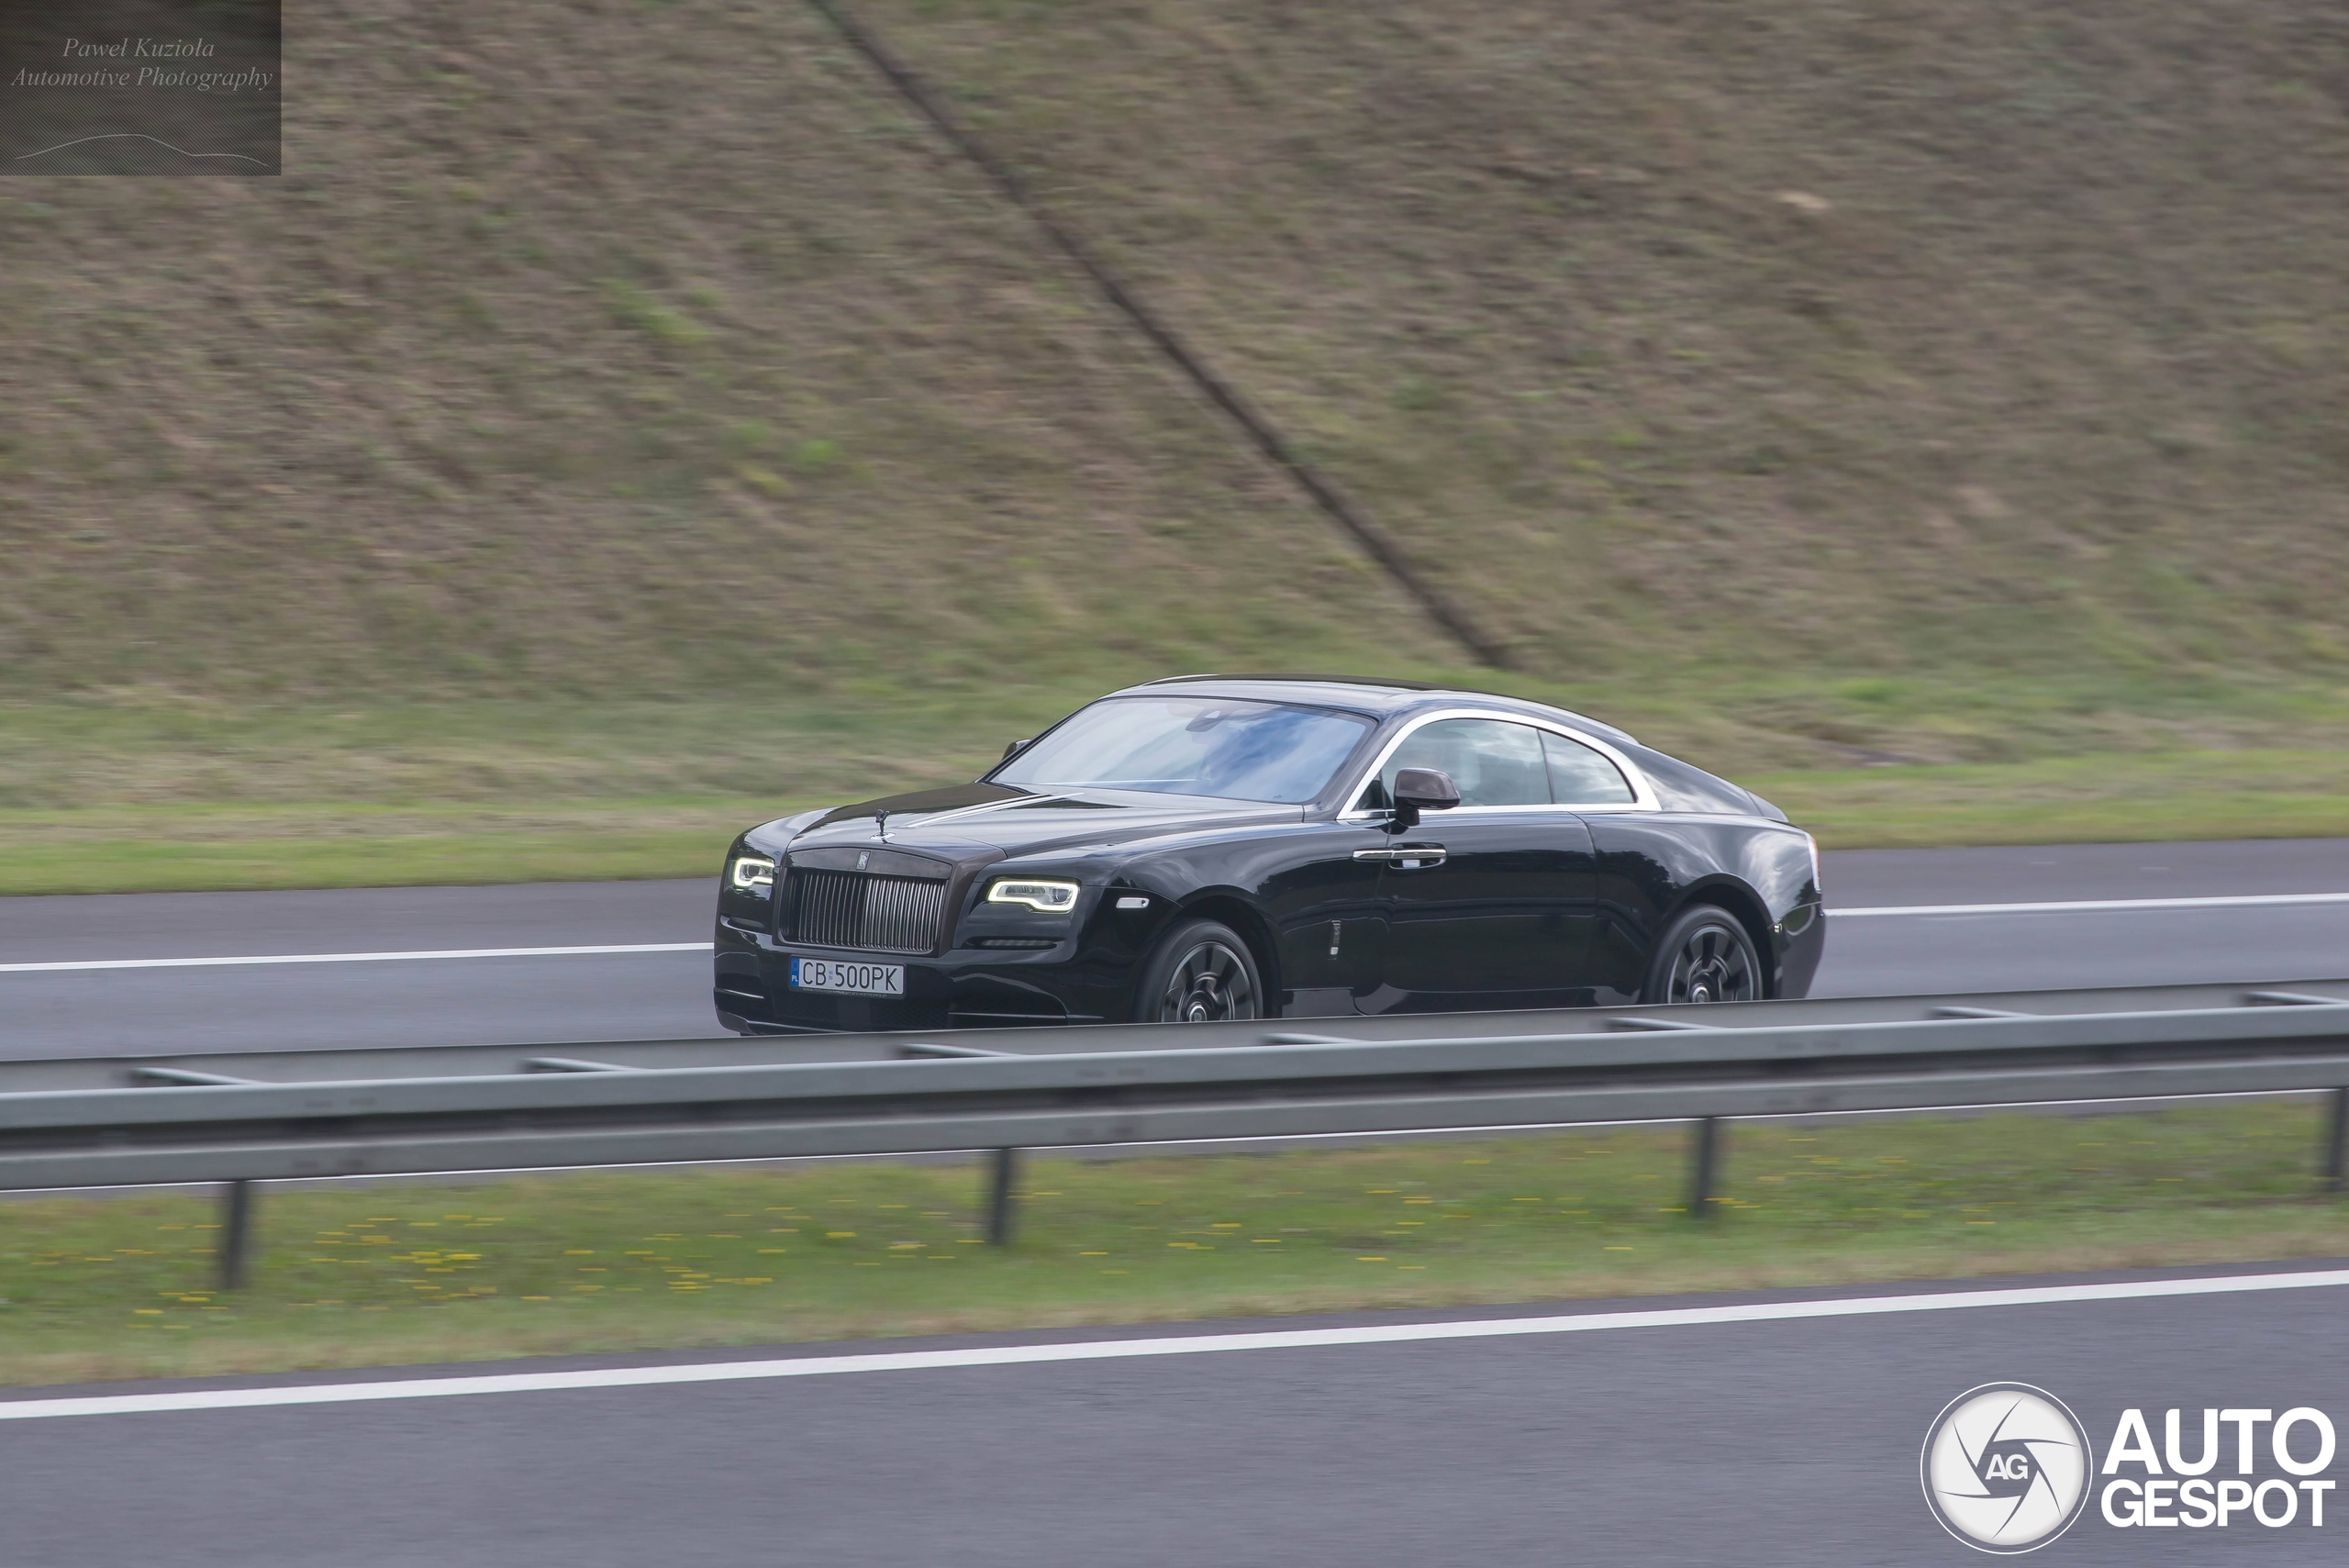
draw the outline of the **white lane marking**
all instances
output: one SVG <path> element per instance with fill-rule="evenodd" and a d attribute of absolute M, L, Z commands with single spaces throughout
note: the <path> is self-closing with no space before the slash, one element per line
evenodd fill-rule
<path fill-rule="evenodd" d="M 106 960 L 0 963 L 0 973 L 188 967 L 362 962 L 598 955 L 711 951 L 709 941 L 585 946 Z M 1830 908 L 1825 913 L 1835 917 L 1904 917 L 2063 913 L 2295 906 L 2349 905 L 2349 893 L 2331 893 L 2053 902 Z"/>
<path fill-rule="evenodd" d="M 0 1401 L 0 1420 L 239 1408 L 744 1381 L 872 1372 L 920 1371 L 1308 1348 L 1527 1336 L 1645 1328 L 1672 1328 L 1991 1307 L 2204 1296 L 2349 1285 L 2349 1270 L 2336 1270 L 1596 1313 L 1476 1321 L 1421 1323 L 673 1365 L 206 1391 Z"/>
<path fill-rule="evenodd" d="M 134 959 L 0 963 L 0 973 L 191 967 L 332 963 L 629 954 L 711 951 L 712 942 L 671 943 L 241 956 Z"/>
<path fill-rule="evenodd" d="M 2349 893 L 2329 893 L 2021 903 L 1831 908 L 1825 912 L 1839 917 L 2067 913 L 2093 913 L 2138 910 L 2164 910 L 2349 904 Z"/>

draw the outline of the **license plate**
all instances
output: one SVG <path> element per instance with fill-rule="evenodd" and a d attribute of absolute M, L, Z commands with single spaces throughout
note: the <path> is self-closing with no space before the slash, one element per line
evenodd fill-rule
<path fill-rule="evenodd" d="M 901 964 L 887 964 L 795 957 L 790 961 L 789 984 L 792 988 L 871 995 L 903 995 L 905 991 L 905 967 Z"/>

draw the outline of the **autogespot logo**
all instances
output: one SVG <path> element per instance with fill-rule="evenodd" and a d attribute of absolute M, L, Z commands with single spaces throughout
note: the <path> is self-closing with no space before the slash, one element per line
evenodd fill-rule
<path fill-rule="evenodd" d="M 1985 1552 L 2013 1554 L 2032 1551 L 2061 1536 L 2077 1519 L 2087 1500 L 2093 1459 L 2085 1429 L 2068 1408 L 2044 1390 L 2021 1384 L 1989 1384 L 1969 1390 L 1947 1405 L 1930 1427 L 1920 1460 L 1922 1487 L 1935 1518 L 1956 1539 Z"/>
<path fill-rule="evenodd" d="M 2140 1406 L 2121 1409 L 2099 1466 L 2082 1423 L 2058 1398 L 2032 1385 L 2002 1382 L 1972 1388 L 1946 1406 L 1930 1427 L 1920 1464 L 1923 1490 L 1935 1518 L 1955 1539 L 1984 1551 L 2008 1555 L 2030 1551 L 2062 1536 L 2085 1512 L 2093 1495 L 2103 1523 L 2118 1529 L 2221 1529 L 2254 1522 L 2272 1530 L 2324 1527 L 2326 1497 L 2339 1484 L 2324 1475 L 2337 1455 L 2336 1430 L 2331 1416 L 2312 1407 L 2159 1409 L 2155 1423 Z M 2281 1476 L 2264 1473 L 2270 1460 Z"/>

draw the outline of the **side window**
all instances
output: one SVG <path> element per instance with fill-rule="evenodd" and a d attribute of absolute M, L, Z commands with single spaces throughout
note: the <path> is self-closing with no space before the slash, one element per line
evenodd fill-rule
<path fill-rule="evenodd" d="M 1570 804 L 1631 804 L 1637 798 L 1619 768 L 1598 751 L 1547 730 L 1540 734 L 1547 760 L 1551 783 L 1556 801 Z"/>
<path fill-rule="evenodd" d="M 1381 798 L 1389 799 L 1397 773 L 1406 767 L 1434 768 L 1448 774 L 1459 789 L 1463 806 L 1550 804 L 1553 798 L 1538 731 L 1528 726 L 1486 719 L 1446 719 L 1422 726 L 1407 739 L 1383 766 L 1377 784 Z"/>

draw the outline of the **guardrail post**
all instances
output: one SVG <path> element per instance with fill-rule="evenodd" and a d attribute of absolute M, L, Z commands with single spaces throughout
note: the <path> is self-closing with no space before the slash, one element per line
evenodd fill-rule
<path fill-rule="evenodd" d="M 2343 1189 L 2344 1183 L 2344 1155 L 2349 1153 L 2349 1087 L 2335 1087 L 2329 1095 L 2330 1109 L 2323 1174 L 2326 1188 L 2337 1192 Z"/>
<path fill-rule="evenodd" d="M 1717 1176 L 1720 1150 L 1719 1118 L 1709 1116 L 1698 1118 L 1695 1130 L 1693 1183 L 1689 1204 L 1689 1214 L 1699 1219 L 1709 1218 L 1712 1211 L 1713 1191 Z"/>
<path fill-rule="evenodd" d="M 240 1290 L 246 1282 L 248 1252 L 250 1240 L 251 1181 L 239 1179 L 228 1182 L 223 1197 L 221 1234 L 216 1251 L 218 1287 L 224 1291 Z"/>
<path fill-rule="evenodd" d="M 1012 1188 L 1016 1173 L 1018 1149 L 1003 1148 L 993 1151 L 990 1162 L 991 1174 L 986 1239 L 991 1245 L 1008 1245 L 1011 1235 L 1013 1214 Z"/>

